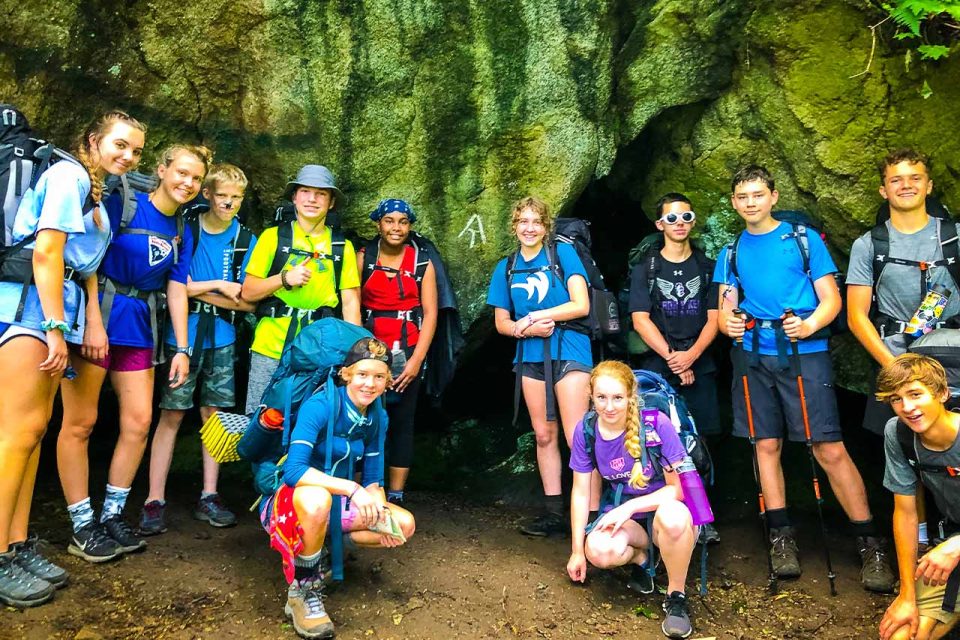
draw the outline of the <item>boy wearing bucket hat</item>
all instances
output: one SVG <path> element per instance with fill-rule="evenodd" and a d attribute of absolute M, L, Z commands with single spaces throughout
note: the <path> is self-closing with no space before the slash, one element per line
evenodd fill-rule
<path fill-rule="evenodd" d="M 264 231 L 253 251 L 247 267 L 242 292 L 243 299 L 257 304 L 258 323 L 253 339 L 246 408 L 246 413 L 252 413 L 260 401 L 260 397 L 278 363 L 283 348 L 302 327 L 319 318 L 338 315 L 348 322 L 360 325 L 360 285 L 353 244 L 325 225 L 327 214 L 338 203 L 347 202 L 329 169 L 320 165 L 305 165 L 287 186 L 284 196 L 293 202 L 296 212 L 296 220 Z"/>

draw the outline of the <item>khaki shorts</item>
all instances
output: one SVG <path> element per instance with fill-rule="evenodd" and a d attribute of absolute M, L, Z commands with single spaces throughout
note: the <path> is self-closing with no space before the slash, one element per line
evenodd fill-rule
<path fill-rule="evenodd" d="M 943 610 L 941 607 L 946 586 L 929 586 L 924 584 L 922 580 L 917 580 L 915 585 L 916 593 L 916 601 L 919 615 L 934 619 L 945 625 L 952 626 L 960 619 L 960 612 L 951 613 Z"/>

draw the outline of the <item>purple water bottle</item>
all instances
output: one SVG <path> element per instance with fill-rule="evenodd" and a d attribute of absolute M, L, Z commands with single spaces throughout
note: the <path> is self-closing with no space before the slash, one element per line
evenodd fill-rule
<path fill-rule="evenodd" d="M 701 477 L 690 457 L 686 456 L 676 469 L 683 492 L 683 501 L 691 513 L 693 525 L 700 525 L 714 521 L 714 515 L 703 486 Z"/>

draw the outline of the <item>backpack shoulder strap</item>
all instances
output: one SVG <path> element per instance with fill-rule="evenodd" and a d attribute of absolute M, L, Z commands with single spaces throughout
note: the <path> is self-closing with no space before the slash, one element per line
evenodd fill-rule
<path fill-rule="evenodd" d="M 519 252 L 519 251 L 512 253 L 506 258 L 505 271 L 505 276 L 507 296 L 510 305 L 509 312 L 510 310 L 511 319 L 515 320 L 512 299 L 510 295 L 511 283 L 511 276 L 513 272 Z"/>
<path fill-rule="evenodd" d="M 411 232 L 410 239 L 410 245 L 415 249 L 414 264 L 414 277 L 418 287 L 420 287 L 428 267 L 431 261 L 431 253 L 426 242 L 422 241 L 424 237 L 415 232 Z"/>
<path fill-rule="evenodd" d="M 559 259 L 558 252 L 557 242 L 555 239 L 545 244 L 545 249 L 547 253 L 548 265 L 551 270 L 555 273 L 562 286 L 565 284 L 565 273 L 562 265 Z M 589 286 L 589 278 L 587 278 Z"/>
<path fill-rule="evenodd" d="M 123 174 L 120 178 L 121 195 L 123 202 L 120 225 L 121 230 L 127 228 L 135 215 L 137 207 L 137 200 L 135 190 L 131 184 L 127 175 Z"/>
<path fill-rule="evenodd" d="M 715 263 L 701 250 L 692 246 L 692 254 L 700 270 L 703 281 L 701 288 L 701 292 L 705 295 L 709 288 L 708 284 L 712 281 Z"/>
<path fill-rule="evenodd" d="M 659 251 L 654 246 L 646 258 L 647 264 L 647 283 L 649 296 L 652 302 L 657 299 L 656 294 L 657 290 L 656 283 L 657 276 L 660 270 L 661 262 Z"/>
<path fill-rule="evenodd" d="M 186 223 L 189 227 L 191 231 L 193 239 L 193 248 L 192 255 L 195 255 L 197 251 L 201 235 L 201 225 L 199 217 L 191 217 Z"/>
<path fill-rule="evenodd" d="M 595 453 L 597 415 L 595 411 L 591 410 L 583 417 L 583 433 L 585 444 L 585 451 L 593 463 L 596 469 L 597 463 Z"/>
<path fill-rule="evenodd" d="M 285 265 L 290 253 L 293 242 L 293 225 L 295 222 L 279 224 L 277 228 L 277 246 L 270 269 L 267 275 L 269 277 L 279 274 Z"/>
<path fill-rule="evenodd" d="M 953 220 L 943 220 L 937 219 L 938 234 L 942 250 L 943 257 L 946 261 L 946 268 L 950 274 L 953 280 L 955 285 L 960 286 L 960 245 L 960 240 L 958 240 L 956 225 Z"/>
<path fill-rule="evenodd" d="M 378 236 L 367 242 L 363 251 L 363 264 L 362 271 L 360 275 L 361 281 L 361 287 L 362 289 L 372 275 L 379 256 L 379 236 Z"/>
<path fill-rule="evenodd" d="M 870 235 L 873 247 L 872 275 L 874 295 L 888 256 L 890 247 L 889 230 L 885 222 L 882 222 L 871 228 Z"/>
<path fill-rule="evenodd" d="M 728 246 L 727 258 L 729 262 L 729 272 L 732 274 L 738 289 L 742 289 L 739 276 L 737 262 L 737 256 L 739 244 L 742 236 L 742 232 L 735 236 L 734 240 Z M 743 293 L 741 290 L 741 299 Z"/>
<path fill-rule="evenodd" d="M 914 434 L 903 422 L 898 420 L 896 427 L 896 435 L 898 443 L 905 457 L 914 471 L 919 477 L 918 462 L 914 445 Z"/>
<path fill-rule="evenodd" d="M 794 238 L 802 259 L 803 270 L 809 277 L 810 273 L 810 253 L 808 232 L 808 228 L 804 223 L 791 222 L 792 231 L 790 235 Z"/>
<path fill-rule="evenodd" d="M 339 294 L 346 239 L 341 229 L 331 227 L 331 251 L 333 263 L 334 275 L 334 290 L 337 294 L 339 300 Z"/>
<path fill-rule="evenodd" d="M 233 243 L 233 251 L 232 270 L 235 282 L 239 282 L 242 276 L 243 262 L 250 247 L 253 236 L 252 232 L 242 224 L 239 224 Z"/>

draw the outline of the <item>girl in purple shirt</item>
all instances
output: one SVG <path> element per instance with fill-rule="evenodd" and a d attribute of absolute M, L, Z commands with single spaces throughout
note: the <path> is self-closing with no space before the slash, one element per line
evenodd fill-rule
<path fill-rule="evenodd" d="M 636 379 L 628 366 L 618 361 L 603 361 L 593 369 L 590 380 L 590 391 L 595 413 L 588 414 L 575 427 L 570 463 L 574 476 L 571 501 L 572 552 L 566 567 L 572 581 L 585 582 L 587 561 L 600 569 L 635 564 L 634 579 L 642 592 L 653 592 L 652 579 L 643 568 L 648 558 L 649 538 L 643 521 L 652 513 L 652 542 L 659 548 L 668 576 L 667 597 L 663 605 L 666 613 L 662 627 L 664 634 L 672 638 L 687 638 L 692 632 L 684 591 L 687 569 L 698 536 L 690 512 L 682 501 L 683 493 L 675 468 L 684 460 L 686 452 L 669 418 L 662 413 L 648 416 L 643 429 Z M 599 518 L 588 526 L 591 475 L 596 470 L 603 477 L 605 490 Z M 584 421 L 593 424 L 593 437 L 584 434 Z"/>

